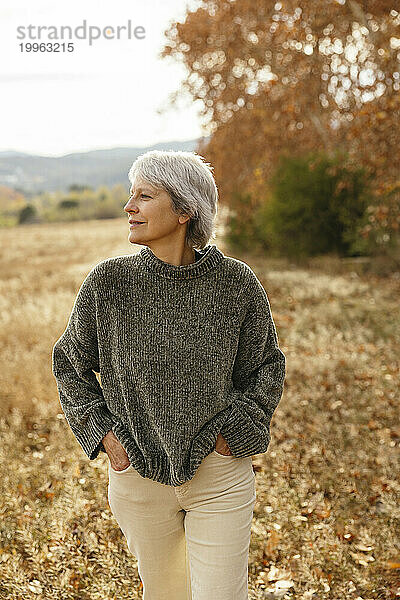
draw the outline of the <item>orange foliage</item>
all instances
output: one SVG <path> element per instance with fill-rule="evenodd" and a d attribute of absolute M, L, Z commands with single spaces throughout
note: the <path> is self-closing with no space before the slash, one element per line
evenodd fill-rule
<path fill-rule="evenodd" d="M 25 205 L 26 201 L 25 197 L 21 193 L 16 191 L 13 189 L 3 185 L 0 185 L 0 210 L 2 211 L 19 209 Z"/>
<path fill-rule="evenodd" d="M 210 141 L 201 143 L 198 149 L 214 165 L 222 202 L 234 207 L 234 192 L 251 193 L 255 205 L 265 196 L 267 181 L 281 154 L 296 154 L 319 150 L 330 152 L 339 148 L 348 152 L 352 162 L 358 167 L 363 164 L 373 173 L 376 186 L 384 193 L 388 186 L 394 186 L 398 177 L 400 161 L 397 127 L 399 120 L 399 98 L 398 47 L 400 15 L 391 0 L 349 0 L 344 3 L 334 0 L 323 2 L 319 0 L 288 0 L 284 2 L 269 0 L 203 0 L 201 7 L 188 13 L 185 21 L 172 24 L 166 32 L 167 41 L 160 56 L 171 56 L 182 62 L 189 73 L 175 97 L 188 92 L 194 100 L 201 100 L 205 134 L 211 136 Z M 392 194 L 391 218 L 379 224 L 398 229 L 399 194 Z"/>

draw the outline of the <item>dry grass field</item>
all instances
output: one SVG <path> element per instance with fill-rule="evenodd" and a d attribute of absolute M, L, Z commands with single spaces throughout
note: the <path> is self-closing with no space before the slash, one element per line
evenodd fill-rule
<path fill-rule="evenodd" d="M 268 292 L 282 348 L 287 358 L 287 376 L 284 396 L 272 420 L 272 440 L 267 453 L 253 457 L 257 486 L 249 564 L 250 599 L 264 598 L 358 600 L 400 598 L 399 372 L 399 272 L 385 277 L 336 269 L 329 261 L 304 268 L 266 257 L 235 256 L 252 266 Z M 135 561 L 107 504 L 107 456 L 89 461 L 74 438 L 61 411 L 51 367 L 51 348 L 65 327 L 78 287 L 91 267 L 103 258 L 140 251 L 128 243 L 127 218 L 56 225 L 35 225 L 0 231 L 1 400 L 0 409 L 0 600 L 63 599 L 135 600 L 143 597 Z M 227 254 L 221 237 L 215 243 Z"/>

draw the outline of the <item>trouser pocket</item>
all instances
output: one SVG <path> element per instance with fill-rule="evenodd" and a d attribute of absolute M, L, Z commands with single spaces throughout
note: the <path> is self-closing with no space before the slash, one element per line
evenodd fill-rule
<path fill-rule="evenodd" d="M 213 453 L 218 456 L 224 458 L 236 458 L 232 455 L 225 455 L 220 453 L 215 450 L 213 450 Z"/>

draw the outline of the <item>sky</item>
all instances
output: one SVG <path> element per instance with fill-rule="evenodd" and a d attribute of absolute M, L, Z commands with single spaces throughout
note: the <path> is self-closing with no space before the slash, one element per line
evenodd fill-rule
<path fill-rule="evenodd" d="M 161 60 L 158 56 L 165 42 L 164 32 L 172 21 L 183 21 L 187 9 L 194 10 L 201 0 L 115 0 L 109 3 L 98 0 L 71 0 L 67 3 L 42 0 L 3 0 L 0 9 L 0 55 L 8 58 L 0 63 L 1 108 L 0 113 L 0 151 L 17 151 L 48 156 L 59 156 L 69 153 L 116 147 L 145 147 L 162 142 L 194 139 L 204 134 L 199 117 L 200 104 L 188 97 L 172 110 L 169 105 L 170 94 L 178 88 L 186 75 L 185 67 L 168 57 Z M 61 44 L 74 44 L 74 52 L 26 52 L 26 43 Z M 69 40 L 67 29 L 61 40 L 61 26 L 71 27 L 74 38 Z M 101 36 L 89 43 L 89 28 L 93 37 Z M 130 20 L 131 39 L 127 38 Z"/>

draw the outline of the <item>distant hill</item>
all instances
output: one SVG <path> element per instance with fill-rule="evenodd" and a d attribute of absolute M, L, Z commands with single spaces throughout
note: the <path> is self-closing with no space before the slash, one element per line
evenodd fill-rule
<path fill-rule="evenodd" d="M 129 186 L 128 171 L 133 161 L 142 153 L 154 149 L 193 151 L 196 149 L 199 139 L 194 140 L 165 142 L 148 147 L 137 148 L 119 147 L 121 148 L 102 149 L 81 153 L 73 153 L 58 157 L 49 157 L 29 154 L 13 151 L 0 152 L 0 184 L 22 191 L 29 195 L 40 192 L 57 190 L 66 191 L 71 184 L 91 186 L 95 188 L 100 185 L 112 186 L 121 183 Z"/>

